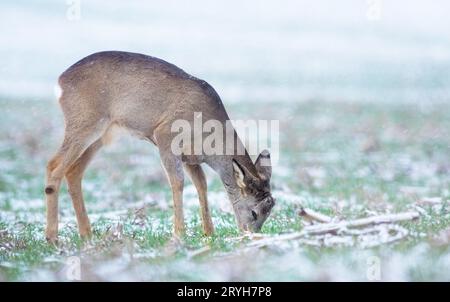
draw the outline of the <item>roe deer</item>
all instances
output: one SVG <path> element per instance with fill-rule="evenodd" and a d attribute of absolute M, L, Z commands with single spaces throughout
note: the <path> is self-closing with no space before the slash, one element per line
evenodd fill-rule
<path fill-rule="evenodd" d="M 206 163 L 219 174 L 232 204 L 239 230 L 258 231 L 270 213 L 275 202 L 271 195 L 270 188 L 271 167 L 269 151 L 263 150 L 254 164 L 245 149 L 240 153 L 207 155 L 203 153 L 195 155 L 175 154 L 171 149 L 171 142 L 176 134 L 171 131 L 171 125 L 176 120 L 193 121 L 194 112 L 201 112 L 204 118 L 217 120 L 224 125 L 229 118 L 219 96 L 209 84 L 188 74 L 176 66 L 157 58 L 135 53 L 108 51 L 93 54 L 79 61 L 67 69 L 59 78 L 61 93 L 59 100 L 65 119 L 65 131 L 63 143 L 58 151 L 47 165 L 46 193 L 47 213 L 46 239 L 51 242 L 57 241 L 58 225 L 58 194 L 62 178 L 66 178 L 69 192 L 75 210 L 80 235 L 88 238 L 92 233 L 83 198 L 81 184 L 83 174 L 89 162 L 97 151 L 107 142 L 113 128 L 118 127 L 124 128 L 140 138 L 150 141 L 158 147 L 161 160 L 172 190 L 174 217 L 174 231 L 176 235 L 182 235 L 184 231 L 184 222 L 182 202 L 182 195 L 184 180 L 183 168 L 188 173 L 199 195 L 201 216 L 204 234 L 210 235 L 214 230 L 208 206 L 207 195 L 207 183 L 200 163 Z M 233 128 L 233 135 L 236 142 L 233 148 L 244 147 Z"/>

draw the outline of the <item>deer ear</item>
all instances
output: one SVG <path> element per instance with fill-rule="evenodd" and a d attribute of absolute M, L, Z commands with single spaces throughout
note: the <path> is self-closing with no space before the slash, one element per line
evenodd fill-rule
<path fill-rule="evenodd" d="M 272 171 L 272 167 L 271 163 L 270 154 L 268 150 L 263 150 L 260 154 L 256 160 L 255 165 L 257 171 L 263 179 L 270 180 Z"/>
<path fill-rule="evenodd" d="M 244 169 L 242 167 L 234 158 L 232 161 L 233 167 L 233 171 L 234 175 L 237 185 L 241 188 L 245 188 L 246 186 L 244 181 L 245 175 Z"/>

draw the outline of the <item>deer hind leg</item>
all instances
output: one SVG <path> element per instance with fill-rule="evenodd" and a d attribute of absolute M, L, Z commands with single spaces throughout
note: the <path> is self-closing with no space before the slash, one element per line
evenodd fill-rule
<path fill-rule="evenodd" d="M 56 240 L 58 229 L 58 191 L 55 189 L 60 187 L 60 182 L 53 182 L 53 186 L 46 186 L 45 191 L 46 195 L 47 215 L 46 239 L 51 242 L 55 242 Z M 60 165 L 64 151 L 64 144 L 54 157 L 48 162 L 47 167 L 47 178 L 46 183 L 49 184 L 50 182 L 50 177 L 55 168 Z"/>
<path fill-rule="evenodd" d="M 180 156 L 173 155 L 170 145 L 171 141 L 166 139 L 170 135 L 160 132 L 155 135 L 160 154 L 161 162 L 172 190 L 172 194 L 174 211 L 174 232 L 175 236 L 181 236 L 185 234 L 185 229 L 183 207 L 183 196 L 184 178 L 183 165 Z"/>
<path fill-rule="evenodd" d="M 45 189 L 47 208 L 47 216 L 46 239 L 51 242 L 56 242 L 58 230 L 58 195 L 62 179 L 68 170 L 90 145 L 95 141 L 101 137 L 107 128 L 107 124 L 97 124 L 91 127 L 71 127 L 69 124 L 66 128 L 64 141 L 60 149 L 54 157 L 49 161 L 47 171 L 47 180 Z"/>
<path fill-rule="evenodd" d="M 208 236 L 214 234 L 214 228 L 211 217 L 208 204 L 207 195 L 207 184 L 205 175 L 203 170 L 201 166 L 197 164 L 194 165 L 184 164 L 185 169 L 197 190 L 199 198 L 200 206 L 201 217 L 202 221 L 203 231 Z"/>
<path fill-rule="evenodd" d="M 102 141 L 100 138 L 87 148 L 84 152 L 68 170 L 65 175 L 67 182 L 69 194 L 70 194 L 78 223 L 79 233 L 81 237 L 86 238 L 91 237 L 91 228 L 89 219 L 86 210 L 83 197 L 82 188 L 82 178 L 85 170 L 89 163 L 93 157 L 102 146 Z"/>

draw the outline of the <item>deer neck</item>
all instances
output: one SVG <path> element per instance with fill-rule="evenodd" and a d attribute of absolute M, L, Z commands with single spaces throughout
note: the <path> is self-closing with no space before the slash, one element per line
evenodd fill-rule
<path fill-rule="evenodd" d="M 208 165 L 217 173 L 218 173 L 220 177 L 229 198 L 235 210 L 239 203 L 239 202 L 243 201 L 243 196 L 241 188 L 238 186 L 234 175 L 232 160 L 234 159 L 236 160 L 249 171 L 255 171 L 255 167 L 250 157 L 246 151 L 244 155 L 231 156 L 229 155 L 222 156 L 218 156 L 212 160 L 207 160 Z"/>
<path fill-rule="evenodd" d="M 256 175 L 256 169 L 244 145 L 237 134 L 234 128 L 231 134 L 224 131 L 224 137 L 227 141 L 232 135 L 233 143 L 231 150 L 227 149 L 229 147 L 224 140 L 224 144 L 228 147 L 224 149 L 226 154 L 222 155 L 210 155 L 205 157 L 204 160 L 220 177 L 228 195 L 233 205 L 237 204 L 242 198 L 241 188 L 237 185 L 233 170 L 232 160 L 234 159 L 239 162 L 240 165 L 244 166 L 247 170 Z M 226 129 L 225 125 L 223 129 Z"/>

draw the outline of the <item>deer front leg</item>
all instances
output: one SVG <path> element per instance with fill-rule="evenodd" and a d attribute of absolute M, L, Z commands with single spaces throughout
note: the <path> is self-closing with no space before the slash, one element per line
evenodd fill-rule
<path fill-rule="evenodd" d="M 214 232 L 214 228 L 211 217 L 208 204 L 207 195 L 207 184 L 205 175 L 203 170 L 201 166 L 197 164 L 194 165 L 184 164 L 185 169 L 192 181 L 198 193 L 199 198 L 201 215 L 203 230 L 206 236 L 212 235 Z"/>
<path fill-rule="evenodd" d="M 173 202 L 174 212 L 174 233 L 176 236 L 180 236 L 184 235 L 185 231 L 184 215 L 183 210 L 183 198 L 184 176 L 181 159 L 182 158 L 175 156 L 171 151 L 169 147 L 168 151 L 166 148 L 162 149 L 160 145 L 160 155 L 163 167 L 166 173 L 167 178 L 170 184 L 172 191 Z"/>

